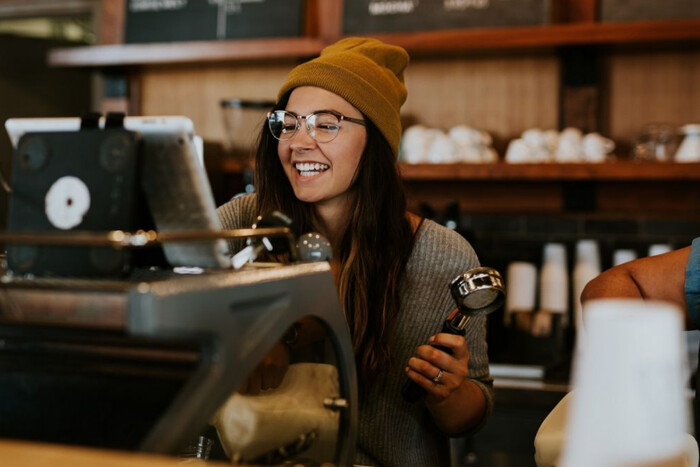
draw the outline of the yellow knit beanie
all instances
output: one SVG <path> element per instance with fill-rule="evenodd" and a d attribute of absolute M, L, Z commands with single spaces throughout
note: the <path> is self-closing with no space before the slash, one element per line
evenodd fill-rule
<path fill-rule="evenodd" d="M 278 101 L 291 89 L 301 86 L 316 86 L 332 92 L 342 97 L 368 117 L 379 129 L 397 156 L 401 135 L 401 126 L 399 110 L 406 99 L 407 93 L 404 83 L 403 72 L 409 61 L 409 56 L 403 48 L 387 44 L 375 39 L 350 37 L 341 40 L 323 49 L 319 57 L 295 67 L 290 73 L 278 93 Z"/>

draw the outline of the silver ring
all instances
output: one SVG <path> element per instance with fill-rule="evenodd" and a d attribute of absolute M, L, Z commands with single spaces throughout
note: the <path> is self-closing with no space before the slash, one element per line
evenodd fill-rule
<path fill-rule="evenodd" d="M 441 380 L 443 376 L 443 370 L 439 369 L 439 370 L 438 374 L 431 380 L 435 383 L 440 383 Z"/>

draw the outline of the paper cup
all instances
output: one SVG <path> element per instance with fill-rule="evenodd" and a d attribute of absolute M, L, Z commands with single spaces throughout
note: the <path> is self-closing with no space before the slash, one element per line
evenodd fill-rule
<path fill-rule="evenodd" d="M 629 249 L 618 249 L 614 251 L 612 265 L 615 266 L 629 262 L 637 259 L 637 255 L 635 250 Z"/>
<path fill-rule="evenodd" d="M 654 256 L 667 253 L 671 251 L 672 251 L 672 249 L 671 245 L 667 244 L 653 244 L 649 246 L 648 252 L 648 256 Z"/>
<path fill-rule="evenodd" d="M 507 289 L 506 294 L 505 310 L 508 314 L 514 312 L 530 312 L 535 310 L 537 285 L 537 269 L 535 264 L 527 262 L 512 262 L 507 266 L 506 277 L 506 285 Z"/>
<path fill-rule="evenodd" d="M 574 361 L 574 394 L 567 430 L 567 438 L 561 465 L 569 467 L 588 466 L 631 466 L 673 462 L 683 457 L 689 420 L 685 388 L 687 366 L 683 332 L 683 316 L 681 310 L 669 303 L 624 299 L 605 299 L 586 302 L 584 309 L 585 345 Z"/>
<path fill-rule="evenodd" d="M 546 311 L 557 313 L 567 313 L 569 306 L 569 284 L 566 253 L 564 245 L 559 243 L 549 243 L 544 246 L 543 264 L 540 276 L 540 309 Z"/>

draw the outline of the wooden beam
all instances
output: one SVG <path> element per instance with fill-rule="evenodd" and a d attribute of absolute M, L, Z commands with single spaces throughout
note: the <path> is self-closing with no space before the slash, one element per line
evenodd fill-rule
<path fill-rule="evenodd" d="M 323 0 L 310 0 L 310 2 L 316 4 L 317 13 L 319 21 L 318 38 L 322 40 L 325 44 L 330 44 L 337 41 L 343 34 L 343 9 L 344 0 L 337 0 L 333 1 Z"/>
<path fill-rule="evenodd" d="M 94 20 L 96 27 L 97 43 L 102 45 L 113 44 L 122 44 L 124 41 L 124 29 L 126 0 L 101 0 L 99 6 L 97 16 Z"/>

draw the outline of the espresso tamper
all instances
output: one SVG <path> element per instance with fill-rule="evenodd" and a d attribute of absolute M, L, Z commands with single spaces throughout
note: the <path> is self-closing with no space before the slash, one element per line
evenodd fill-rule
<path fill-rule="evenodd" d="M 449 288 L 457 307 L 446 319 L 440 332 L 465 336 L 466 327 L 471 317 L 486 315 L 501 307 L 505 298 L 505 289 L 503 280 L 499 272 L 492 268 L 486 267 L 477 267 L 455 277 L 451 282 Z M 425 389 L 409 379 L 402 388 L 402 395 L 407 402 L 415 402 L 426 393 Z M 437 345 L 432 346 L 450 354 L 452 349 Z"/>

